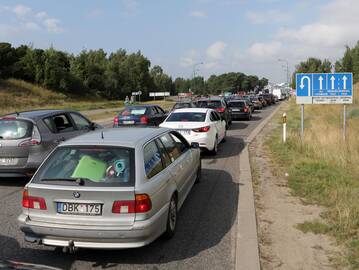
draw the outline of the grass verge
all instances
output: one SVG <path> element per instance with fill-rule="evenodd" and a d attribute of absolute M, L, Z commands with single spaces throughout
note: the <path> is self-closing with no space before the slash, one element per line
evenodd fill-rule
<path fill-rule="evenodd" d="M 305 203 L 322 205 L 326 209 L 322 216 L 325 223 L 319 221 L 307 222 L 298 225 L 298 228 L 305 232 L 323 233 L 333 235 L 339 244 L 346 246 L 345 259 L 345 266 L 354 269 L 359 269 L 359 145 L 358 97 L 353 105 L 349 106 L 348 120 L 349 126 L 346 140 L 343 139 L 341 125 L 343 121 L 342 114 L 342 107 L 334 105 L 311 105 L 305 107 L 305 134 L 303 140 L 299 137 L 300 117 L 299 107 L 293 98 L 289 103 L 287 111 L 288 127 L 288 137 L 286 145 L 281 142 L 281 128 L 277 129 L 267 141 L 275 161 L 284 171 L 289 173 L 288 184 L 293 194 L 302 198 Z M 354 94 L 359 93 L 359 85 L 356 84 Z M 280 121 L 281 114 L 276 115 L 276 121 Z"/>

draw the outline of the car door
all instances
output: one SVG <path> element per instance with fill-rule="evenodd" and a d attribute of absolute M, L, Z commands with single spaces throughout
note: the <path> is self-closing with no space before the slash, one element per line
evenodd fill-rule
<path fill-rule="evenodd" d="M 215 112 L 213 113 L 216 115 L 216 119 L 218 119 L 217 124 L 218 130 L 218 134 L 220 134 L 220 138 L 223 139 L 225 135 L 226 129 L 226 123 L 225 119 L 223 119 L 219 113 Z"/>
<path fill-rule="evenodd" d="M 150 125 L 158 126 L 157 111 L 155 108 L 156 107 L 149 107 L 147 110 Z"/>
<path fill-rule="evenodd" d="M 167 115 L 166 113 L 161 107 L 157 106 L 156 107 L 158 113 L 159 121 L 160 121 L 159 124 L 160 124 L 166 119 Z"/>
<path fill-rule="evenodd" d="M 91 128 L 91 122 L 81 115 L 77 113 L 73 112 L 69 113 L 69 115 L 71 118 L 76 130 L 77 130 L 77 134 L 80 135 L 87 132 L 91 131 L 90 126 Z"/>

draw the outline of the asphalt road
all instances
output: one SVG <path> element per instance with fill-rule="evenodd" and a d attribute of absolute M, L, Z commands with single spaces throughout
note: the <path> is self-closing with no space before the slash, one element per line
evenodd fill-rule
<path fill-rule="evenodd" d="M 22 187 L 27 183 L 24 179 L 0 180 L 0 259 L 13 260 L 30 263 L 42 264 L 63 269 L 182 269 L 212 269 L 234 269 L 236 244 L 235 238 L 237 225 L 237 207 L 240 194 L 239 175 L 239 154 L 244 146 L 244 140 L 258 124 L 274 110 L 275 105 L 261 111 L 255 112 L 251 121 L 242 121 L 234 122 L 227 134 L 227 140 L 220 145 L 218 155 L 214 157 L 205 154 L 203 158 L 203 171 L 201 183 L 195 185 L 184 204 L 179 214 L 178 229 L 174 238 L 169 241 L 161 238 L 150 245 L 139 249 L 111 251 L 87 250 L 80 250 L 75 254 L 65 254 L 51 247 L 38 246 L 24 242 L 22 233 L 17 229 L 17 217 L 21 211 L 21 195 Z"/>

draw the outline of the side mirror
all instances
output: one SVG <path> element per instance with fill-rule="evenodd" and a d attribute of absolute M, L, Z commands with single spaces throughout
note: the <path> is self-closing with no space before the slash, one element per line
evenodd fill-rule
<path fill-rule="evenodd" d="M 191 148 L 195 149 L 199 149 L 200 147 L 199 143 L 196 142 L 192 142 L 191 144 Z"/>

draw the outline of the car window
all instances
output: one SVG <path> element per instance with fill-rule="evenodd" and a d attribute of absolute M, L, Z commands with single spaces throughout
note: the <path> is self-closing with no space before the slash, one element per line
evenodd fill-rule
<path fill-rule="evenodd" d="M 172 133 L 170 134 L 171 136 L 174 140 L 181 153 L 182 153 L 186 152 L 189 148 L 189 146 L 185 139 L 180 135 L 178 134 Z"/>
<path fill-rule="evenodd" d="M 32 132 L 33 128 L 33 124 L 29 121 L 24 120 L 10 119 L 2 118 L 4 119 L 0 119 L 0 139 L 11 140 L 15 140 L 24 138 L 31 137 Z"/>
<path fill-rule="evenodd" d="M 218 120 L 215 114 L 213 113 L 215 112 L 211 112 L 210 116 L 210 120 L 213 122 L 218 121 Z"/>
<path fill-rule="evenodd" d="M 230 102 L 229 105 L 229 107 L 234 108 L 241 108 L 245 106 L 245 102 Z"/>
<path fill-rule="evenodd" d="M 162 142 L 170 157 L 172 162 L 177 159 L 180 155 L 180 151 L 172 137 L 168 134 L 165 135 L 160 138 L 160 139 Z"/>
<path fill-rule="evenodd" d="M 204 122 L 206 117 L 206 113 L 196 112 L 174 112 L 167 118 L 166 122 Z"/>
<path fill-rule="evenodd" d="M 171 164 L 171 160 L 169 155 L 166 150 L 162 142 L 160 141 L 162 140 L 157 139 L 156 142 L 161 154 L 163 163 L 165 167 L 169 166 Z"/>
<path fill-rule="evenodd" d="M 85 186 L 134 186 L 134 150 L 129 148 L 115 147 L 111 146 L 67 146 L 57 148 L 50 156 L 36 174 L 33 180 L 35 183 L 60 185 L 78 185 L 74 182 L 69 180 L 83 179 Z"/>
<path fill-rule="evenodd" d="M 88 129 L 90 124 L 90 122 L 86 119 L 78 114 L 74 113 L 70 113 L 71 116 L 77 128 L 80 130 Z"/>
<path fill-rule="evenodd" d="M 158 107 L 156 107 L 157 111 L 161 114 L 165 114 L 165 112 L 162 108 Z"/>
<path fill-rule="evenodd" d="M 217 121 L 221 121 L 221 115 L 220 117 L 219 113 L 215 112 L 214 113 L 216 117 Z"/>
<path fill-rule="evenodd" d="M 61 114 L 59 115 L 54 116 L 44 119 L 44 121 L 45 123 L 52 132 L 57 133 L 61 133 L 68 132 L 76 130 L 66 114 Z"/>
<path fill-rule="evenodd" d="M 161 154 L 154 140 L 145 146 L 144 151 L 144 164 L 146 176 L 150 179 L 151 178 L 163 170 L 164 168 L 162 163 Z"/>
<path fill-rule="evenodd" d="M 132 107 L 127 107 L 123 110 L 120 113 L 121 116 L 129 116 L 144 115 L 146 112 L 147 107 L 137 106 L 130 106 Z"/>

